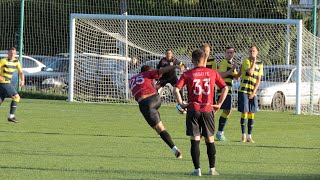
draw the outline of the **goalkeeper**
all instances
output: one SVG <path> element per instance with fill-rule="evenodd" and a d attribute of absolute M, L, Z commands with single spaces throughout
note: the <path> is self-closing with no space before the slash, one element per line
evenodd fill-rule
<path fill-rule="evenodd" d="M 162 58 L 159 62 L 157 66 L 157 69 L 160 69 L 167 66 L 174 66 L 178 65 L 181 66 L 180 70 L 188 70 L 189 68 L 185 66 L 182 62 L 173 57 L 173 53 L 171 49 L 167 49 L 166 52 L 166 56 Z M 175 86 L 178 80 L 178 78 L 175 69 L 173 69 L 163 74 L 161 78 L 158 80 L 157 85 L 157 89 L 158 89 L 165 86 L 168 82 L 169 83 L 173 86 Z M 180 94 L 182 97 L 182 91 L 181 89 Z"/>

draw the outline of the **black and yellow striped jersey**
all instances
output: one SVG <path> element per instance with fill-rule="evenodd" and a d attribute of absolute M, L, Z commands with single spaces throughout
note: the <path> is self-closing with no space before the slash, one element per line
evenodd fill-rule
<path fill-rule="evenodd" d="M 21 66 L 19 60 L 15 58 L 12 60 L 7 59 L 9 58 L 2 58 L 0 61 L 0 76 L 2 77 L 2 81 L 1 79 L 0 83 L 10 83 L 11 81 L 12 76 L 15 70 L 21 71 Z"/>
<path fill-rule="evenodd" d="M 206 67 L 214 70 L 217 70 L 217 65 L 216 61 L 213 57 L 209 57 L 207 61 Z"/>
<path fill-rule="evenodd" d="M 228 95 L 232 95 L 232 86 L 234 77 L 237 73 L 236 69 L 234 69 L 233 73 L 228 76 L 224 78 L 223 79 L 226 84 L 227 84 L 228 88 L 229 88 Z M 231 61 L 229 61 L 225 59 L 224 60 L 220 62 L 219 66 L 219 70 L 217 71 L 222 72 L 226 72 L 230 70 L 231 69 L 233 65 L 232 65 Z M 218 89 L 218 95 L 222 94 L 221 93 L 220 89 L 219 91 Z"/>
<path fill-rule="evenodd" d="M 257 59 L 255 64 L 254 71 L 254 72 L 252 76 L 250 76 L 247 74 L 247 70 L 251 68 L 250 67 L 252 63 L 247 57 L 246 59 L 244 59 L 242 63 L 241 74 L 241 82 L 239 90 L 239 92 L 247 93 L 248 94 L 252 94 L 253 91 L 257 80 L 258 76 L 263 76 L 263 65 L 262 61 L 258 60 Z"/>

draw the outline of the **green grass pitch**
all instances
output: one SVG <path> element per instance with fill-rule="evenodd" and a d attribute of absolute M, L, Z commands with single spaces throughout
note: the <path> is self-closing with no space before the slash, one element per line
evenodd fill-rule
<path fill-rule="evenodd" d="M 18 107 L 16 116 L 20 123 L 14 124 L 7 122 L 10 100 L 8 99 L 0 108 L 0 179 L 194 179 L 191 175 L 193 167 L 189 151 L 190 147 L 190 140 L 185 135 L 185 115 L 178 114 L 174 107 L 161 107 L 160 111 L 163 122 L 175 143 L 184 153 L 182 159 L 176 159 L 172 152 L 156 133 L 145 122 L 136 105 L 73 103 L 57 101 L 22 99 Z M 240 114 L 234 111 L 226 126 L 225 133 L 230 142 L 216 142 L 217 150 L 217 170 L 221 176 L 211 178 L 208 174 L 208 166 L 205 143 L 201 141 L 201 167 L 203 176 L 197 179 L 320 179 L 320 116 L 295 115 L 291 113 L 261 112 L 256 113 L 256 118 L 253 137 L 256 143 L 252 144 L 240 142 L 241 135 L 239 122 Z M 220 115 L 219 111 L 216 116 Z"/>

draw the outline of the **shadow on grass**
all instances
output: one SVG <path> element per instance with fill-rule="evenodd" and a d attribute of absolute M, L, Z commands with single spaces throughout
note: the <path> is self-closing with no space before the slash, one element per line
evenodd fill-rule
<path fill-rule="evenodd" d="M 137 138 L 150 139 L 159 138 L 159 136 L 147 137 L 149 136 L 137 136 L 121 135 L 117 135 L 99 134 L 71 134 L 59 132 L 34 132 L 20 131 L 4 130 L 0 130 L 1 133 L 12 133 L 29 134 L 33 134 L 50 135 L 55 135 L 72 136 L 84 136 L 101 137 L 105 137 L 122 138 Z M 176 139 L 187 139 L 185 138 L 173 138 Z"/>
<path fill-rule="evenodd" d="M 247 145 L 248 148 L 268 148 L 275 149 L 273 148 L 278 149 L 296 149 L 307 150 L 311 150 L 320 149 L 320 147 L 302 147 L 294 146 L 296 147 L 292 146 L 278 146 L 270 145 L 272 146 L 263 145 L 259 145 L 252 143 L 243 143 L 239 141 L 230 141 L 228 142 L 233 142 L 232 144 L 228 143 L 230 144 L 224 143 L 220 143 L 217 145 L 222 146 L 241 146 L 243 147 Z M 235 142 L 236 144 L 233 143 Z"/>
<path fill-rule="evenodd" d="M 98 168 L 100 169 L 81 169 L 59 168 L 33 167 L 10 166 L 0 166 L 0 169 L 7 170 L 20 170 L 43 171 L 58 171 L 65 172 L 88 173 L 105 173 L 110 175 L 113 174 L 119 175 L 119 179 L 132 179 L 136 175 L 143 179 L 153 179 L 164 178 L 169 176 L 173 178 L 186 179 L 193 179 L 196 177 L 191 176 L 191 172 L 179 172 L 157 171 L 149 171 L 129 170 L 125 169 L 121 170 Z M 274 174 L 255 173 L 257 174 L 221 174 L 215 178 L 232 179 L 291 179 L 319 179 L 320 175 L 314 174 L 300 174 L 294 175 Z M 211 178 L 213 177 L 204 173 L 202 174 L 203 178 Z"/>
<path fill-rule="evenodd" d="M 298 147 L 284 146 L 256 146 L 254 147 L 261 148 L 272 148 L 287 149 L 297 149 L 310 150 L 313 149 L 311 150 L 316 149 L 320 149 L 320 148 L 312 147 Z"/>
<path fill-rule="evenodd" d="M 152 139 L 156 139 L 160 137 L 156 136 L 150 137 L 146 136 L 136 136 L 122 135 L 118 135 L 98 134 L 70 134 L 59 132 L 29 132 L 17 131 L 13 131 L 1 130 L 0 132 L 7 133 L 13 133 L 32 134 L 52 135 L 77 136 L 85 136 L 100 137 L 104 137 L 123 138 L 135 138 Z M 297 147 L 289 146 L 266 146 L 258 145 L 250 143 L 250 145 L 251 146 L 246 146 L 250 148 L 256 147 L 254 148 L 269 148 L 288 149 L 298 149 L 309 150 L 320 149 L 319 147 L 301 147 L 295 146 Z M 239 141 L 230 141 L 228 142 L 233 142 L 232 144 L 228 143 L 219 143 L 219 146 L 242 146 L 242 147 L 249 143 L 243 143 Z M 176 137 L 173 139 L 186 139 L 187 137 L 182 138 Z"/>
<path fill-rule="evenodd" d="M 74 154 L 60 153 L 56 153 L 47 151 L 35 152 L 15 151 L 3 151 L 0 153 L 4 154 L 13 155 L 17 155 L 36 156 L 40 156 L 47 157 L 45 156 L 52 157 L 87 157 L 94 158 L 92 157 L 98 158 L 115 159 L 122 160 L 126 160 L 128 159 L 128 155 L 115 155 L 99 154 L 93 153 L 95 154 Z M 158 159 L 154 157 L 138 156 L 140 155 L 135 156 L 131 156 L 130 154 L 130 159 L 139 159 L 151 160 Z M 159 155 L 159 159 L 175 160 L 184 161 L 189 161 L 185 159 L 176 159 L 172 153 L 172 156 L 168 157 L 160 157 Z"/>

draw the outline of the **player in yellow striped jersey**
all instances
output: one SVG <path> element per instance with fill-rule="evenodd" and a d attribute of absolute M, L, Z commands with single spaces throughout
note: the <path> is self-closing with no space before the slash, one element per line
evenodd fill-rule
<path fill-rule="evenodd" d="M 248 119 L 248 137 L 247 142 L 254 142 L 252 138 L 252 132 L 254 121 L 254 114 L 258 109 L 258 99 L 256 95 L 263 73 L 263 62 L 257 59 L 258 52 L 258 48 L 255 46 L 251 46 L 248 53 L 249 57 L 244 59 L 241 66 L 241 82 L 240 87 L 238 93 L 238 111 L 242 113 L 240 122 L 241 126 L 242 134 L 242 142 L 246 142 L 246 136 L 245 132 L 246 128 L 246 119 Z"/>
<path fill-rule="evenodd" d="M 8 52 L 8 57 L 6 58 L 2 58 L 0 61 L 0 105 L 3 103 L 4 99 L 8 97 L 12 98 L 12 101 L 10 107 L 10 114 L 8 118 L 9 123 L 10 122 L 14 122 L 14 123 L 18 122 L 14 116 L 18 102 L 20 101 L 20 97 L 15 88 L 11 83 L 11 79 L 13 74 L 15 70 L 18 70 L 18 73 L 21 80 L 19 85 L 23 86 L 24 84 L 24 74 L 23 74 L 19 60 L 15 57 L 16 55 L 16 48 L 12 47 Z"/>
<path fill-rule="evenodd" d="M 224 128 L 229 117 L 231 112 L 232 104 L 232 89 L 233 79 L 239 79 L 240 75 L 241 74 L 238 74 L 236 69 L 237 65 L 237 63 L 233 62 L 233 58 L 234 58 L 236 52 L 234 47 L 227 47 L 225 51 L 225 59 L 220 62 L 218 71 L 220 75 L 223 79 L 224 81 L 227 85 L 229 89 L 228 94 L 221 107 L 222 110 L 223 108 L 223 111 L 219 119 L 219 124 L 218 131 L 216 135 L 217 140 L 220 141 L 227 141 L 226 137 L 224 135 Z M 218 90 L 218 96 L 220 96 L 221 92 L 222 91 Z"/>
<path fill-rule="evenodd" d="M 217 64 L 215 59 L 211 56 L 212 48 L 208 43 L 203 43 L 200 47 L 201 50 L 205 52 L 207 62 L 206 63 L 206 67 L 214 70 L 217 70 Z"/>

